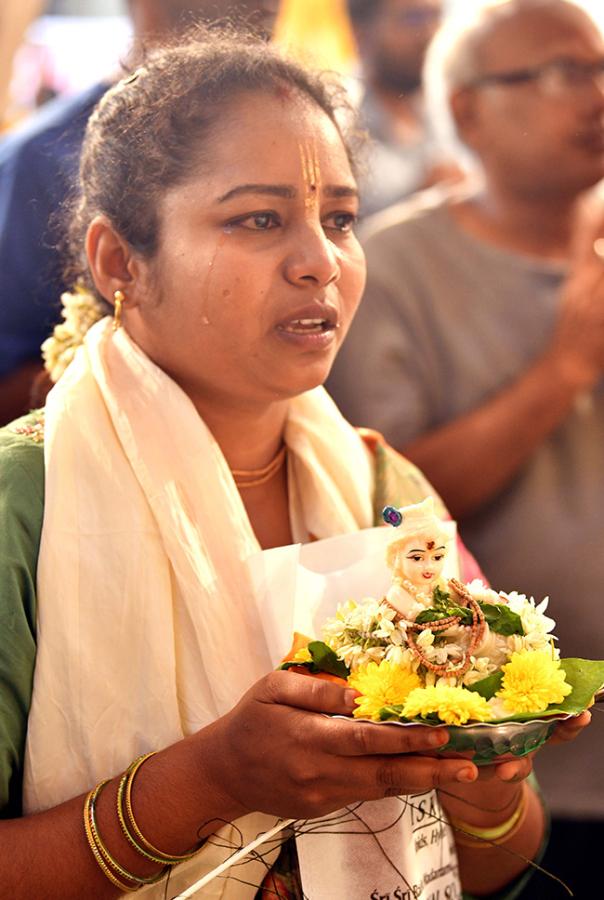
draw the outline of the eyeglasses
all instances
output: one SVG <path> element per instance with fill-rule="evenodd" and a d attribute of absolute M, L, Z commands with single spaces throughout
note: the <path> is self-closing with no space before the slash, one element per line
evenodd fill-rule
<path fill-rule="evenodd" d="M 585 63 L 569 59 L 555 59 L 533 68 L 522 69 L 506 72 L 488 73 L 478 77 L 468 83 L 467 87 L 476 87 L 487 86 L 492 84 L 511 85 L 534 83 L 541 92 L 553 96 L 573 95 L 590 87 L 595 83 L 604 91 L 604 59 L 591 63 Z"/>

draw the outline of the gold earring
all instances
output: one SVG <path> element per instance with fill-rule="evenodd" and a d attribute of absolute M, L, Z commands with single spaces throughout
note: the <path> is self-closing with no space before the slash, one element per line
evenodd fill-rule
<path fill-rule="evenodd" d="M 126 300 L 125 294 L 120 290 L 116 290 L 113 295 L 114 303 L 113 331 L 117 331 L 121 327 L 122 307 L 123 304 Z"/>

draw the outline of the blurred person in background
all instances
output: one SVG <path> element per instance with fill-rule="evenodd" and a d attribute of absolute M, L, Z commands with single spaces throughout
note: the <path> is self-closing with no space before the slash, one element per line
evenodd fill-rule
<path fill-rule="evenodd" d="M 585 199 L 598 199 L 590 190 L 604 177 L 604 39 L 584 10 L 565 0 L 510 0 L 484 8 L 462 26 L 448 26 L 434 42 L 429 62 L 431 76 L 448 99 L 460 138 L 481 161 L 485 185 L 477 194 L 456 192 L 445 201 L 416 203 L 386 211 L 368 226 L 366 237 L 369 277 L 364 301 L 328 385 L 347 418 L 377 428 L 425 472 L 461 524 L 461 533 L 496 588 L 522 591 L 540 600 L 549 594 L 564 656 L 595 658 L 601 655 L 604 637 L 599 590 L 604 578 L 604 237 L 601 202 L 586 215 Z M 604 837 L 604 767 L 600 764 L 604 722 L 596 715 L 592 732 L 573 751 L 585 778 L 579 785 L 563 750 L 538 761 L 536 769 L 555 817 L 550 867 L 567 880 L 578 896 L 588 896 L 591 863 Z"/>
<path fill-rule="evenodd" d="M 32 20 L 39 15 L 43 4 L 43 0 L 4 0 L 0 17 L 0 129 L 7 127 L 6 117 L 13 60 L 15 52 L 23 37 L 24 32 Z"/>
<path fill-rule="evenodd" d="M 372 139 L 366 174 L 362 187 L 362 211 L 366 215 L 376 212 L 420 190 L 443 180 L 458 180 L 463 174 L 454 159 L 454 146 L 443 146 L 436 137 L 426 115 L 422 90 L 422 69 L 427 48 L 441 21 L 443 11 L 441 0 L 348 0 L 348 8 L 359 51 L 363 84 L 359 110 L 360 123 Z"/>
<path fill-rule="evenodd" d="M 32 386 L 41 370 L 40 347 L 60 315 L 60 295 L 65 289 L 57 246 L 56 216 L 74 184 L 85 125 L 95 105 L 110 85 L 110 78 L 75 96 L 51 103 L 22 127 L 4 138 L 0 146 L 0 425 L 29 409 Z M 250 26 L 269 35 L 278 11 L 279 0 L 129 0 L 128 8 L 135 32 L 135 54 L 142 41 L 156 43 L 198 20 L 217 23 L 227 18 L 249 22 Z"/>

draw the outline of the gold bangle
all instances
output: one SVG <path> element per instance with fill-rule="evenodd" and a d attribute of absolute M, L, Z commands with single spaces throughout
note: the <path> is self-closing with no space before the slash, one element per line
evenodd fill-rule
<path fill-rule="evenodd" d="M 520 828 L 526 809 L 526 794 L 525 785 L 523 784 L 518 803 L 511 816 L 499 825 L 488 828 L 482 828 L 453 817 L 449 818 L 451 826 L 458 832 L 455 836 L 457 842 L 464 846 L 477 847 L 487 847 L 505 842 L 511 838 Z"/>
<path fill-rule="evenodd" d="M 143 763 L 155 754 L 155 750 L 138 758 L 127 769 L 119 783 L 117 799 L 117 808 L 118 816 L 122 830 L 131 845 L 139 854 L 152 861 L 165 866 L 173 866 L 196 856 L 197 850 L 183 855 L 167 854 L 153 846 L 142 834 L 135 820 L 132 808 L 132 787 L 135 777 Z"/>
<path fill-rule="evenodd" d="M 100 787 L 105 785 L 108 781 L 103 781 L 87 794 L 84 805 L 84 826 L 88 844 L 94 856 L 95 860 L 105 876 L 111 883 L 125 893 L 138 891 L 138 886 L 127 885 L 118 879 L 111 871 L 105 862 L 96 844 L 90 824 L 90 818 L 89 813 L 91 800 L 94 794 Z"/>
<path fill-rule="evenodd" d="M 88 802 L 88 822 L 92 836 L 97 848 L 107 865 L 116 873 L 127 880 L 132 881 L 139 887 L 159 882 L 169 871 L 169 867 L 165 866 L 160 873 L 149 876 L 140 876 L 125 869 L 119 864 L 111 854 L 103 842 L 97 827 L 95 813 L 96 800 L 108 782 L 104 781 L 99 784 L 93 791 Z"/>

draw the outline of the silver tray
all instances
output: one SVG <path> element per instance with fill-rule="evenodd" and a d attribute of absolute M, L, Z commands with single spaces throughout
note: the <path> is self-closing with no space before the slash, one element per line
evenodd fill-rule
<path fill-rule="evenodd" d="M 449 737 L 449 741 L 437 754 L 450 755 L 462 754 L 468 757 L 478 766 L 491 764 L 496 760 L 501 762 L 507 759 L 520 758 L 537 750 L 552 736 L 557 722 L 575 717 L 569 714 L 520 722 L 515 721 L 495 723 L 483 722 L 457 726 L 439 725 L 434 727 L 446 727 Z M 433 727 L 426 723 L 404 722 L 393 720 L 381 722 L 357 719 L 379 726 L 412 727 Z"/>

